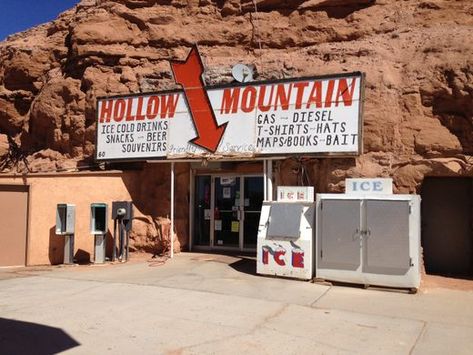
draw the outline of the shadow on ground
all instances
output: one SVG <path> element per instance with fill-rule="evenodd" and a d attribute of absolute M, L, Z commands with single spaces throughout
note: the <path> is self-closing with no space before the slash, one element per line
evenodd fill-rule
<path fill-rule="evenodd" d="M 0 352 L 3 354 L 29 354 L 44 355 L 55 354 L 81 345 L 66 333 L 62 329 L 39 324 L 9 319 L 0 318 Z"/>
<path fill-rule="evenodd" d="M 233 263 L 229 264 L 230 267 L 239 272 L 252 275 L 256 275 L 256 260 L 253 258 L 242 257 L 241 260 L 239 260 Z"/>

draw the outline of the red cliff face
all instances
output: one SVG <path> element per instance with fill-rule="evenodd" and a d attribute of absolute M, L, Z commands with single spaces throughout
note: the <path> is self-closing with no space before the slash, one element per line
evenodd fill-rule
<path fill-rule="evenodd" d="M 4 172 L 25 168 L 23 162 L 16 166 L 7 157 L 26 157 L 31 171 L 44 171 L 93 164 L 95 133 L 95 100 L 97 96 L 156 91 L 175 87 L 169 60 L 185 58 L 191 45 L 198 44 L 206 66 L 206 83 L 211 84 L 231 81 L 230 68 L 239 62 L 256 65 L 257 79 L 268 79 L 362 71 L 366 73 L 364 112 L 364 154 L 356 159 L 314 159 L 304 163 L 311 181 L 319 191 L 342 191 L 344 177 L 390 176 L 394 178 L 396 192 L 415 192 L 425 175 L 472 175 L 473 164 L 473 3 L 469 0 L 407 0 L 401 1 L 377 0 L 83 0 L 79 5 L 61 15 L 54 21 L 12 36 L 0 44 L 0 155 Z M 299 162 L 287 160 L 278 165 L 281 184 L 295 184 Z"/>

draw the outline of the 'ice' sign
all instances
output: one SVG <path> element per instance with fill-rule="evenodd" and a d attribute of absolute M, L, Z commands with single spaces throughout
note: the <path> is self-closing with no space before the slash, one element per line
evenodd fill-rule
<path fill-rule="evenodd" d="M 345 181 L 345 193 L 350 194 L 392 194 L 393 192 L 392 182 L 393 182 L 391 178 L 347 178 Z"/>

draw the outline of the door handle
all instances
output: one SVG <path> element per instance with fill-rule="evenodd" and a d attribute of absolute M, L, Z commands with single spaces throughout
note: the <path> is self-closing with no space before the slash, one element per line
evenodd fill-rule
<path fill-rule="evenodd" d="M 355 241 L 355 240 L 360 238 L 360 231 L 357 227 L 352 237 L 352 240 Z"/>

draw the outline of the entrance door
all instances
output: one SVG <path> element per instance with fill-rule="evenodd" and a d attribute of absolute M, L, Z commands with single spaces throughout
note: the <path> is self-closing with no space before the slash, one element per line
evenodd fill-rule
<path fill-rule="evenodd" d="M 473 276 L 473 270 L 472 203 L 473 194 L 472 178 L 425 178 L 422 188 L 422 242 L 425 266 L 428 273 L 456 276 Z"/>
<path fill-rule="evenodd" d="M 263 177 L 259 176 L 227 175 L 206 175 L 204 176 L 196 176 L 195 183 L 193 237 L 193 244 L 196 248 L 211 249 L 230 249 L 252 251 L 256 250 L 258 227 L 262 204 L 264 197 L 264 190 Z"/>
<path fill-rule="evenodd" d="M 242 219 L 241 208 L 241 178 L 234 176 L 227 176 L 225 177 L 213 177 L 214 183 L 214 195 L 213 232 L 213 247 L 225 247 L 240 248 L 240 236 Z"/>
<path fill-rule="evenodd" d="M 242 217 L 243 215 L 243 248 L 255 250 L 257 245 L 257 241 L 258 227 L 261 213 L 262 203 L 264 199 L 264 182 L 262 177 L 244 177 L 244 187 L 243 212 Z"/>

